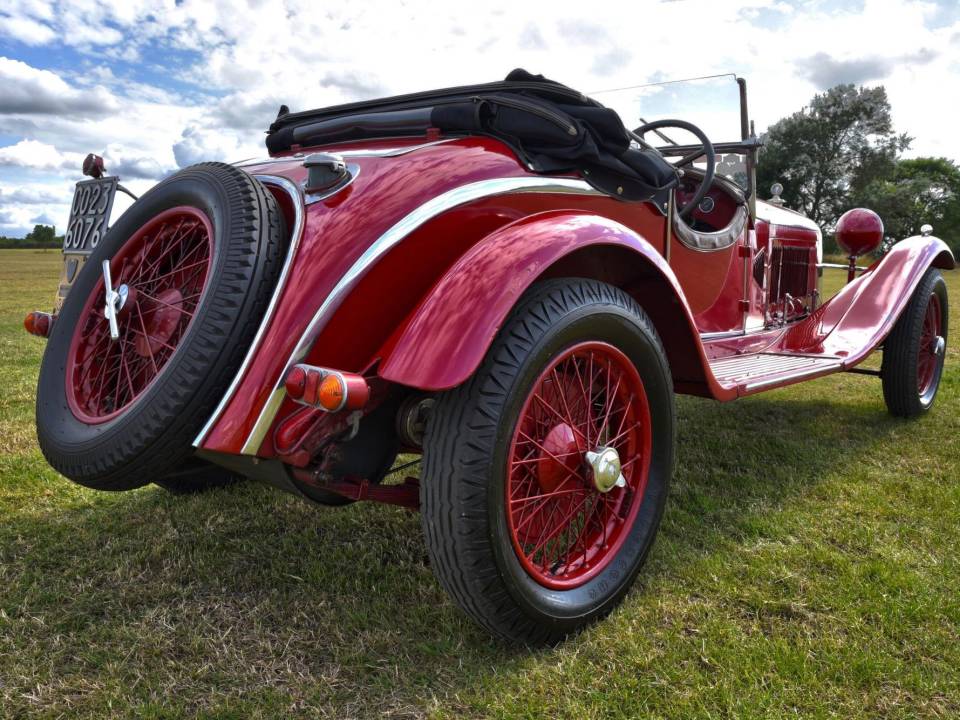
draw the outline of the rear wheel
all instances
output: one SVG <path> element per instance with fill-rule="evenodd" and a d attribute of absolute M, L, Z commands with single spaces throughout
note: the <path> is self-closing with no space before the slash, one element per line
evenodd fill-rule
<path fill-rule="evenodd" d="M 651 546 L 661 517 L 673 464 L 674 403 L 668 366 L 658 336 L 642 309 L 622 291 L 592 280 L 557 280 L 535 285 L 513 312 L 471 381 L 437 397 L 425 437 L 421 508 L 430 559 L 440 581 L 462 608 L 492 632 L 511 640 L 535 644 L 555 642 L 611 610 L 629 589 Z"/>
<path fill-rule="evenodd" d="M 52 466 L 70 479 L 93 488 L 109 490 L 129 489 L 167 478 L 181 486 L 192 459 L 192 442 L 230 383 L 265 311 L 281 262 L 283 219 L 274 197 L 256 179 L 231 166 L 211 162 L 189 168 L 155 186 L 116 221 L 83 268 L 65 302 L 49 340 L 38 380 L 37 425 L 41 449 Z M 105 317 L 106 287 L 101 264 L 109 262 L 117 322 L 115 338 Z M 193 476 L 193 485 L 208 485 L 211 477 Z"/>
<path fill-rule="evenodd" d="M 902 417 L 915 417 L 927 411 L 932 405 L 939 387 L 945 358 L 948 322 L 948 302 L 946 285 L 939 271 L 931 267 L 923 278 L 884 344 L 882 367 L 881 371 L 884 397 L 889 411 L 894 415 Z"/>

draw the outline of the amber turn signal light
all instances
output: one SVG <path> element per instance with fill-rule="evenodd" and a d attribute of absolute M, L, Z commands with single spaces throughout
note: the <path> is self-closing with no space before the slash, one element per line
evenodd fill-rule
<path fill-rule="evenodd" d="M 345 384 L 341 377 L 337 374 L 331 373 L 326 376 L 320 384 L 317 394 L 317 404 L 324 409 L 330 411 L 335 411 L 341 409 L 345 403 L 347 392 Z"/>
<path fill-rule="evenodd" d="M 370 390 L 366 379 L 359 375 L 301 364 L 290 369 L 285 378 L 285 388 L 289 396 L 298 402 L 330 412 L 336 412 L 344 409 L 355 410 L 363 408 L 369 400 Z"/>
<path fill-rule="evenodd" d="M 28 333 L 40 337 L 47 338 L 53 325 L 53 318 L 49 313 L 35 311 L 28 314 L 24 320 L 24 327 Z"/>

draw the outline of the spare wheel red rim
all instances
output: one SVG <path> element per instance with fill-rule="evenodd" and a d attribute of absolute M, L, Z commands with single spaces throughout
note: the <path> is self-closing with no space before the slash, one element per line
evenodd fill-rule
<path fill-rule="evenodd" d="M 513 548 L 523 568 L 539 585 L 560 590 L 580 587 L 600 574 L 617 556 L 636 521 L 646 489 L 651 459 L 652 435 L 649 404 L 642 380 L 634 364 L 621 350 L 605 342 L 592 341 L 576 344 L 556 356 L 533 384 L 519 414 L 509 449 L 505 498 L 507 523 Z M 613 484 L 618 464 L 620 485 Z"/>
<path fill-rule="evenodd" d="M 121 415 L 137 402 L 162 374 L 178 351 L 195 317 L 208 281 L 213 254 L 213 227 L 205 213 L 191 206 L 179 206 L 161 212 L 137 230 L 110 260 L 111 279 L 114 290 L 123 290 L 124 300 L 117 303 L 118 339 L 111 339 L 109 323 L 105 316 L 106 292 L 103 276 L 98 279 L 76 323 L 67 359 L 66 378 L 66 398 L 71 411 L 78 420 L 88 424 L 104 423 Z"/>

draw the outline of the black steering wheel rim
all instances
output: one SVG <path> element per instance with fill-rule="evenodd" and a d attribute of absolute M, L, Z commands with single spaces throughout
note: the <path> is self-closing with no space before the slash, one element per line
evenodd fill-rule
<path fill-rule="evenodd" d="M 701 151 L 689 154 L 674 165 L 678 168 L 692 161 L 701 155 L 706 157 L 706 167 L 704 176 L 693 198 L 681 207 L 677 208 L 678 217 L 685 220 L 704 198 L 711 187 L 715 176 L 716 156 L 712 143 L 703 131 L 693 124 L 683 120 L 675 119 L 662 119 L 639 126 L 632 132 L 641 138 L 647 133 L 664 128 L 672 127 L 688 131 L 696 137 L 701 143 Z"/>

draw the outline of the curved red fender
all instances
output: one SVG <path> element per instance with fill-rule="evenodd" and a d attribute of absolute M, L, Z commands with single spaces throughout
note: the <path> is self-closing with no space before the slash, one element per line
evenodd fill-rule
<path fill-rule="evenodd" d="M 384 350 L 379 376 L 390 381 L 426 390 L 442 390 L 457 386 L 469 378 L 479 365 L 507 315 L 527 288 L 555 264 L 575 251 L 588 247 L 625 248 L 635 253 L 636 263 L 652 269 L 673 290 L 674 298 L 660 297 L 658 302 L 668 306 L 674 299 L 686 321 L 682 332 L 698 351 L 701 374 L 713 385 L 713 380 L 691 311 L 674 274 L 659 252 L 643 237 L 615 221 L 592 214 L 572 211 L 550 211 L 526 217 L 494 232 L 472 248 L 451 267 L 414 311 L 397 336 Z"/>
<path fill-rule="evenodd" d="M 786 350 L 821 354 L 843 358 L 843 367 L 848 368 L 859 363 L 878 347 L 890 332 L 929 267 L 951 269 L 955 267 L 954 258 L 948 246 L 939 238 L 916 236 L 896 243 L 885 256 L 873 264 L 867 272 L 845 286 L 808 320 L 793 328 L 785 336 L 781 346 Z"/>

